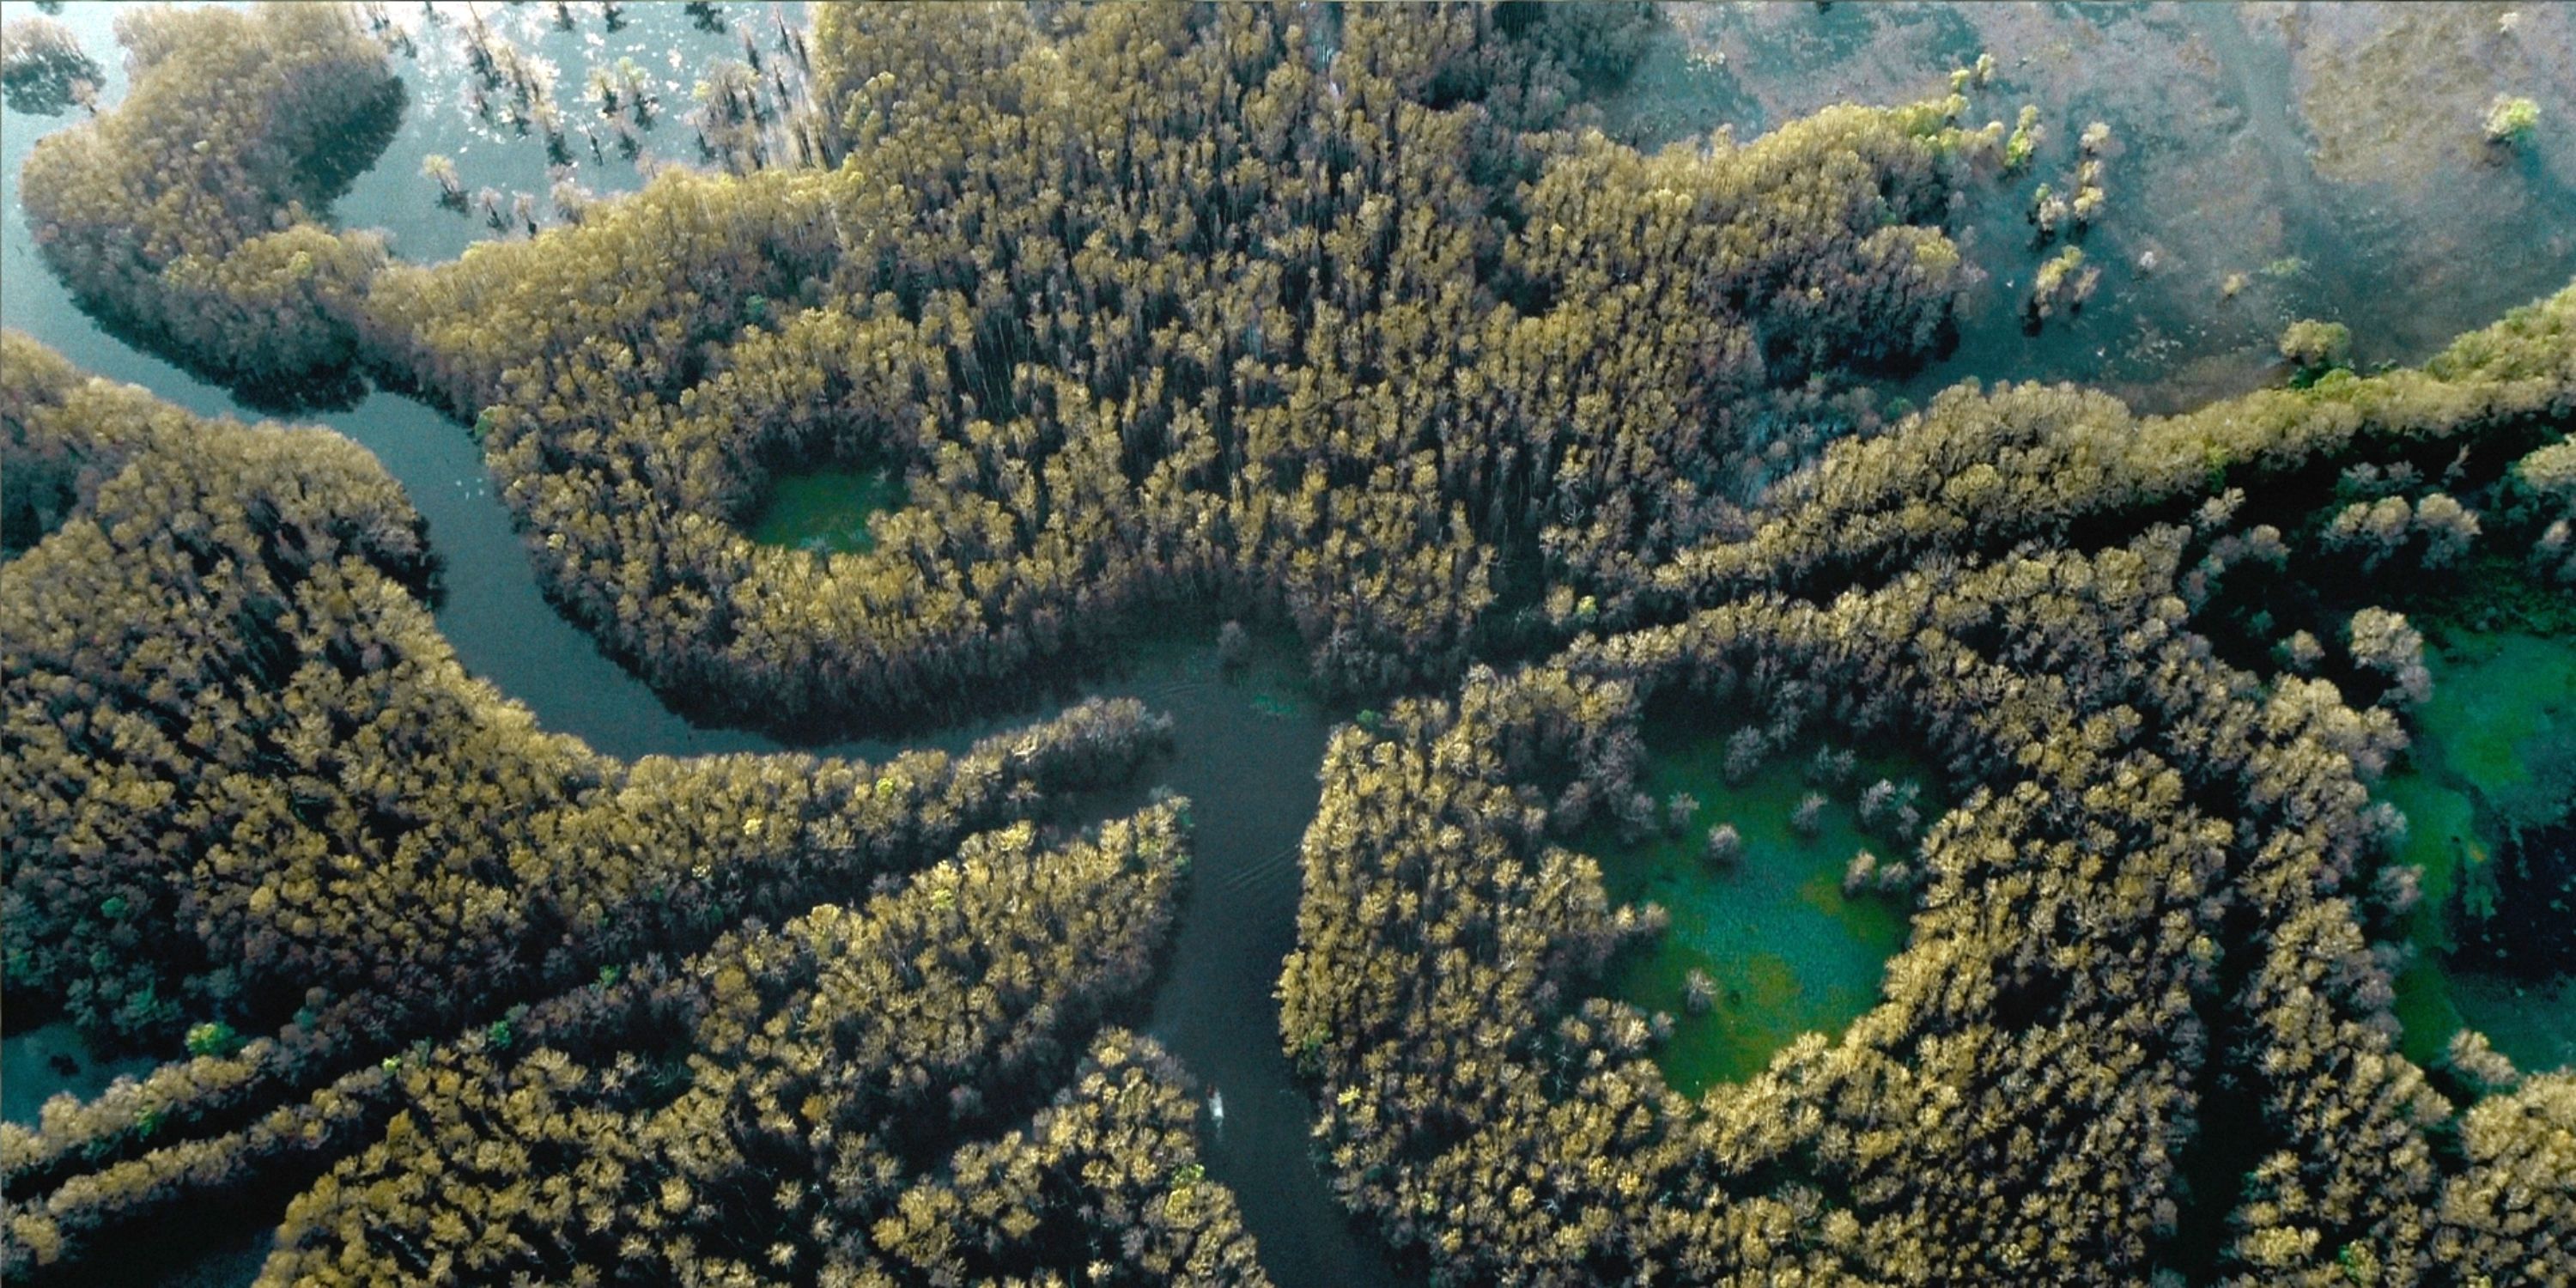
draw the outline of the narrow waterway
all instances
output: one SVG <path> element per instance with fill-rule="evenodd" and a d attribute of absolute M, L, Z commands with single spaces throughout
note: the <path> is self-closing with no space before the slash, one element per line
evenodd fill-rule
<path fill-rule="evenodd" d="M 1191 800 L 1197 858 L 1189 905 L 1176 934 L 1169 967 L 1153 1002 L 1148 1032 L 1182 1058 L 1223 1116 L 1203 1116 L 1201 1150 L 1211 1176 L 1235 1190 L 1273 1282 L 1284 1285 L 1386 1285 L 1399 1280 L 1378 1244 L 1354 1231 L 1311 1154 L 1307 1094 L 1293 1083 L 1280 1043 L 1276 987 L 1282 960 L 1293 947 L 1302 876 L 1297 851 L 1320 797 L 1317 772 L 1335 714 L 1317 707 L 1302 682 L 1302 655 L 1291 636 L 1265 640 L 1249 666 L 1221 671 L 1213 645 L 1159 650 L 1138 663 L 1130 692 L 1174 718 L 1175 749 L 1157 780 Z"/>

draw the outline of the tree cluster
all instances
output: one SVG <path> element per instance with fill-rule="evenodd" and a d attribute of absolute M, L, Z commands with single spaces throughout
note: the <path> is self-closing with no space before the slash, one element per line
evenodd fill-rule
<path fill-rule="evenodd" d="M 899 1282 L 926 1274 L 931 1282 L 981 1282 L 1010 1285 L 1262 1283 L 1230 1191 L 1207 1180 L 1196 1155 L 1195 1134 L 1200 1105 L 1179 1065 L 1149 1040 L 1114 1028 L 1097 1039 L 1074 1079 L 1029 1126 L 993 1142 L 964 1146 L 950 1160 L 947 1177 L 908 1190 L 871 1234 L 884 1252 L 884 1279 Z M 1088 1259 L 1048 1264 L 1040 1250 L 1079 1248 Z M 863 1268 L 854 1280 L 872 1282 Z"/>
<path fill-rule="evenodd" d="M 2424 694 L 2423 634 L 2376 599 L 2294 630 L 2241 601 L 2292 572 L 2351 585 L 2525 548 L 2541 577 L 2576 582 L 2576 287 L 2406 370 L 2324 370 L 2334 336 L 2297 336 L 2298 384 L 2160 418 L 2070 387 L 1965 385 L 1880 428 L 1843 379 L 1934 346 L 1966 270 L 1938 222 L 1980 157 L 2027 164 L 2040 130 L 1960 132 L 1957 99 L 1886 112 L 1837 107 L 1764 137 L 1640 155 L 1582 127 L 1634 13 L 1471 7 L 839 7 L 817 13 L 806 167 L 668 175 L 564 229 L 415 269 L 312 221 L 332 190 L 312 133 L 372 112 L 382 59 L 341 15 L 130 16 L 136 97 L 29 162 L 30 208 L 55 268 L 171 346 L 240 379 L 363 361 L 474 423 L 553 597 L 662 691 L 745 722 L 980 706 L 1179 599 L 1293 622 L 1328 687 L 1359 693 L 1464 678 L 1334 736 L 1282 995 L 1284 1048 L 1319 1090 L 1318 1146 L 1344 1199 L 1446 1282 L 1780 1281 L 2469 1283 L 2576 1280 L 2575 1074 L 2526 1075 L 2474 1040 L 2428 1071 L 2395 1046 L 2396 817 L 2369 789 L 2406 748 L 2398 712 Z M 1258 1279 L 1230 1198 L 1198 1169 L 1179 1072 L 1105 1018 L 1142 986 L 1173 912 L 1182 814 L 1164 805 L 1053 851 L 1026 821 L 1056 792 L 1124 775 L 1159 733 L 1136 704 L 1092 704 L 1026 733 L 874 767 L 785 756 L 621 763 L 549 734 L 457 665 L 420 602 L 435 586 L 417 515 L 362 451 L 328 434 L 199 422 L 8 338 L 0 381 L 0 940 L 12 989 L 106 1037 L 173 1050 L 200 1024 L 255 1034 L 0 1135 L 11 1278 L 70 1274 L 111 1235 L 205 1198 L 305 1180 L 269 1277 L 1045 1283 Z M 1911 746 L 1942 772 L 1928 824 L 1896 783 L 1861 788 L 1863 809 L 1912 843 L 1850 873 L 1912 902 L 1912 934 L 1865 1017 L 1693 1102 L 1655 1069 L 1660 1018 L 1594 994 L 1600 968 L 1664 919 L 1608 900 L 1584 829 L 1686 828 L 1695 803 L 1642 793 L 1643 713 L 1675 705 L 1733 719 L 1729 773 L 1813 735 Z M 739 531 L 773 471 L 882 463 L 908 484 L 862 554 L 775 550 Z M 710 81 L 710 125 L 765 128 L 744 68 Z M 1475 659 L 1572 640 L 1555 658 L 1505 677 Z M 2051 308 L 2090 288 L 2072 247 L 2046 284 Z M 2558 898 L 2571 872 L 2544 856 L 2511 869 Z"/>
<path fill-rule="evenodd" d="M 1109 1032 L 1034 1126 L 982 1144 L 1070 1066 L 1096 1016 L 1140 985 L 1167 930 L 1187 846 L 1177 802 L 1107 825 L 1095 839 L 1043 852 L 1028 825 L 969 839 L 956 856 L 860 907 L 819 906 L 773 933 L 749 924 L 688 962 L 624 1031 L 566 1048 L 468 1039 L 403 1068 L 401 1104 L 380 1141 L 340 1165 L 291 1206 L 263 1283 L 375 1283 L 393 1279 L 892 1284 L 1002 1280 L 1072 1282 L 1093 1262 L 1116 1268 L 1091 1282 L 1261 1281 L 1227 1193 L 1195 1175 L 1194 1104 L 1172 1087 L 1169 1061 L 1128 1034 Z"/>
<path fill-rule="evenodd" d="M 2423 366 L 2364 376 L 2339 373 L 2304 389 L 2265 390 L 2172 416 L 2138 417 L 2113 398 L 2067 385 L 1957 385 L 1883 435 L 1843 439 L 1773 490 L 1748 536 L 1712 538 L 1653 570 L 1653 593 L 1640 601 L 1657 612 L 1715 604 L 1752 589 L 1833 585 L 1838 579 L 1867 578 L 1929 558 L 1999 552 L 2022 541 L 2059 542 L 2141 515 L 2178 516 L 2235 486 L 2298 486 L 2302 472 L 2339 468 L 2362 454 L 2417 474 L 2428 468 L 2495 477 L 2520 455 L 2559 437 L 2576 404 L 2576 288 L 2568 289 L 2458 339 Z M 2458 546 L 2475 533 L 2475 521 L 2436 507 L 2431 545 Z"/>
<path fill-rule="evenodd" d="M 314 222 L 358 148 L 318 149 L 392 85 L 376 40 L 337 6 L 280 6 L 203 16 L 140 9 L 123 23 L 137 90 L 119 109 L 41 146 L 26 175 L 31 214 L 55 270 L 170 351 L 242 383 L 273 382 L 362 360 L 477 424 L 554 596 L 664 692 L 736 718 L 913 711 L 1024 684 L 1032 664 L 1077 653 L 1155 602 L 1210 595 L 1294 621 L 1328 686 L 1364 692 L 1456 675 L 1470 653 L 1552 629 L 1534 607 L 1546 585 L 1579 603 L 1623 599 L 1663 553 L 1725 527 L 1743 494 L 1867 412 L 1833 395 L 1839 372 L 1919 356 L 1941 333 L 1965 267 L 1940 228 L 1954 183 L 1993 140 L 1952 128 L 1958 98 L 1896 110 L 1834 109 L 1743 147 L 1724 136 L 1648 158 L 1583 129 L 1582 95 L 1610 82 L 1649 21 L 1639 8 L 1457 7 L 1423 10 L 826 8 L 784 54 L 813 67 L 812 117 L 797 126 L 838 168 L 669 176 L 635 198 L 583 209 L 581 226 L 430 269 L 387 268 L 374 244 Z M 756 546 L 735 528 L 774 467 L 857 456 L 901 469 L 913 499 L 868 554 L 829 558 Z M 710 81 L 718 124 L 757 109 Z M 486 80 L 533 84 L 488 50 Z"/>
<path fill-rule="evenodd" d="M 116 109 L 38 140 L 21 173 L 29 227 L 46 262 L 82 300 L 176 359 L 228 381 L 265 388 L 345 367 L 355 354 L 351 323 L 369 278 L 386 259 L 380 237 L 334 231 L 320 221 L 330 205 L 390 138 L 403 97 L 379 44 L 341 4 L 265 3 L 249 11 L 131 5 L 115 19 L 132 86 Z"/>
<path fill-rule="evenodd" d="M 2406 746 L 2391 710 L 2350 702 L 2332 681 L 2246 671 L 2226 660 L 2196 613 L 2286 554 L 2278 531 L 2241 522 L 2236 480 L 2296 490 L 2354 461 L 2461 460 L 2460 479 L 2493 478 L 2567 413 L 2573 295 L 2457 343 L 2428 370 L 2267 393 L 2140 425 L 2110 400 L 2051 390 L 1955 391 L 1884 438 L 1836 445 L 1766 509 L 1754 537 L 1704 554 L 1711 606 L 1663 626 L 1579 642 L 1552 663 L 1506 678 L 1475 671 L 1453 701 L 1416 701 L 1335 738 L 1307 847 L 1299 946 L 1282 980 L 1284 1046 L 1318 1082 L 1321 1135 L 1346 1198 L 1443 1280 L 1550 1283 L 1803 1277 L 1914 1282 L 2133 1282 L 2163 1271 L 2262 1284 L 2550 1282 L 2576 1274 L 2576 1187 L 2533 1171 L 2562 1139 L 2567 1073 L 2523 1079 L 2497 1057 L 2460 1061 L 2492 1090 L 2463 1116 L 2395 1047 L 2391 980 L 2403 957 L 2370 937 L 2394 915 L 2381 874 L 2402 822 L 2368 790 Z M 1757 740 L 1808 729 L 1917 747 L 1945 770 L 1948 811 L 1906 859 L 1919 874 L 1910 944 L 1887 968 L 1880 1005 L 1838 1037 L 1803 1037 L 1753 1080 L 1683 1100 L 1652 1064 L 1659 1020 L 1592 994 L 1591 970 L 1658 919 L 1652 908 L 1608 908 L 1594 861 L 1563 848 L 1600 811 L 1652 820 L 1658 805 L 1637 791 L 1641 711 L 1676 704 L 1752 712 Z M 2357 660 L 2404 689 L 2423 644 L 2400 615 L 2372 609 L 2351 624 Z"/>
<path fill-rule="evenodd" d="M 2514 479 L 2523 494 L 2513 499 L 2522 502 L 2539 532 L 2529 557 L 2533 566 L 2545 579 L 2576 588 L 2576 440 L 2562 440 L 2535 451 L 2515 464 Z"/>
<path fill-rule="evenodd" d="M 422 392 L 476 423 L 554 596 L 662 690 L 736 717 L 898 711 L 1009 688 L 1044 660 L 1079 652 L 1153 603 L 1209 596 L 1293 620 L 1328 685 L 1363 692 L 1456 673 L 1472 650 L 1544 627 L 1530 608 L 1545 582 L 1616 595 L 1666 551 L 1721 526 L 1744 485 L 1848 418 L 1809 378 L 1921 353 L 1941 331 L 1964 265 L 1935 222 L 1980 145 L 1947 123 L 1954 104 L 1830 111 L 1764 138 L 1644 156 L 1563 123 L 1573 76 L 1541 51 L 1550 17 L 1507 23 L 1482 8 L 1320 11 L 1232 6 L 1209 9 L 824 9 L 811 38 L 818 102 L 829 107 L 838 169 L 669 176 L 566 229 L 433 268 L 387 270 L 368 298 L 368 348 Z M 734 526 L 781 465 L 879 460 L 906 475 L 910 504 L 878 520 L 873 551 L 828 557 L 755 545 Z"/>
<path fill-rule="evenodd" d="M 12 1205 L 44 1206 L 130 1161 L 127 1183 L 271 1122 L 365 1063 L 649 957 L 693 952 L 748 916 L 775 919 L 946 855 L 967 834 L 1038 814 L 1057 793 L 1117 782 L 1164 740 L 1164 724 L 1131 700 L 1085 703 L 1037 727 L 995 736 L 958 755 L 917 751 L 880 765 L 790 755 L 620 762 L 537 728 L 528 713 L 461 669 L 418 596 L 434 579 L 417 515 L 371 455 L 329 432 L 199 421 L 128 387 L 90 378 L 16 334 L 0 340 L 0 401 L 13 527 L 41 538 L 0 568 L 0 919 L 13 1012 L 66 1014 L 98 1044 L 175 1052 L 201 1023 L 263 1036 L 238 1053 L 208 1052 L 92 1102 L 49 1105 L 39 1129 L 0 1128 L 0 1180 Z"/>

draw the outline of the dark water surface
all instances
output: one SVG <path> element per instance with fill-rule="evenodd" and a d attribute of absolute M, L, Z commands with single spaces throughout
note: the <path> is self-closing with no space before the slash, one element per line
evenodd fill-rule
<path fill-rule="evenodd" d="M 1153 1002 L 1149 1033 L 1181 1057 L 1207 1093 L 1222 1097 L 1223 1119 L 1203 1118 L 1201 1148 L 1210 1175 L 1236 1191 L 1272 1280 L 1283 1286 L 1386 1284 L 1399 1280 L 1374 1240 L 1357 1237 L 1310 1153 L 1307 1093 L 1293 1084 L 1281 1046 L 1276 988 L 1282 960 L 1293 947 L 1302 880 L 1297 851 L 1318 804 L 1318 770 L 1332 720 L 1305 692 L 1302 656 L 1292 637 L 1266 641 L 1251 665 L 1232 675 L 1220 674 L 1213 646 L 1160 650 L 1140 660 L 1130 691 L 1174 719 L 1176 748 L 1159 781 L 1191 799 L 1197 857 L 1189 906 L 1179 925 L 1168 970 Z"/>

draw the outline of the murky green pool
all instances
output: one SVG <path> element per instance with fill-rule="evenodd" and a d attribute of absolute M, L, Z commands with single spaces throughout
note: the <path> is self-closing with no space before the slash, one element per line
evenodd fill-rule
<path fill-rule="evenodd" d="M 2418 714 L 2409 766 L 2382 784 L 2382 796 L 2406 815 L 2410 828 L 2399 860 L 2422 868 L 2422 897 L 2409 921 L 2416 958 L 2396 982 L 2396 1012 L 2404 1030 L 2403 1050 L 2418 1062 L 2436 1061 L 2459 1028 L 2474 1027 L 2526 1072 L 2576 1065 L 2576 979 L 2536 980 L 2491 973 L 2445 957 L 2455 946 L 2458 914 L 2482 915 L 2493 910 L 2495 854 L 2506 819 L 2549 804 L 2535 795 L 2557 790 L 2531 773 L 2548 747 L 2576 741 L 2576 640 L 2531 634 L 2454 632 L 2427 658 L 2436 685 Z"/>
<path fill-rule="evenodd" d="M 899 509 L 907 499 L 903 479 L 886 467 L 821 469 L 773 475 L 764 498 L 747 525 L 747 531 L 754 541 L 800 549 L 819 554 L 864 552 L 872 548 L 875 540 L 867 525 L 870 515 Z"/>
<path fill-rule="evenodd" d="M 1701 802 L 1690 827 L 1622 846 L 1604 829 L 1582 846 L 1599 859 L 1613 900 L 1657 903 L 1671 914 L 1669 930 L 1655 943 L 1622 954 L 1605 982 L 1611 995 L 1674 1019 L 1672 1035 L 1658 1061 L 1674 1088 L 1692 1096 L 1717 1083 L 1746 1080 L 1764 1068 L 1774 1054 L 1806 1031 L 1835 1034 L 1877 1002 L 1884 964 L 1906 943 L 1907 911 L 1897 899 L 1873 893 L 1846 896 L 1841 880 L 1855 854 L 1866 848 L 1883 859 L 1910 858 L 1912 848 L 1881 829 L 1863 830 L 1855 802 L 1876 780 L 1930 782 L 1922 765 L 1894 756 L 1859 757 L 1850 779 L 1840 787 L 1810 784 L 1807 770 L 1820 744 L 1810 742 L 1771 754 L 1753 774 L 1731 785 L 1725 773 L 1727 729 L 1668 710 L 1649 715 L 1645 730 L 1649 758 L 1641 786 L 1661 803 L 1678 791 Z M 1741 858 L 1731 866 L 1713 866 L 1705 856 L 1705 832 L 1719 823 L 1732 823 L 1742 840 Z M 1812 791 L 1828 798 L 1810 836 L 1792 825 L 1801 800 Z M 1714 986 L 1705 1011 L 1690 1006 L 1689 979 L 1698 970 Z M 1927 799 L 1914 806 L 1927 821 L 1938 811 Z"/>

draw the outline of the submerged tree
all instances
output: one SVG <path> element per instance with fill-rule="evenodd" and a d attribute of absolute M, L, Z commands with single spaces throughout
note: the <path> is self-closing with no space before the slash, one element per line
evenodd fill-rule
<path fill-rule="evenodd" d="M 383 59 L 323 17 L 127 14 L 137 97 L 30 162 L 29 203 L 56 269 L 199 361 L 245 376 L 366 362 L 474 422 L 554 596 L 662 690 L 743 721 L 899 713 L 991 697 L 1175 601 L 1292 622 L 1326 683 L 1356 693 L 1459 681 L 1338 731 L 1326 756 L 1279 1036 L 1318 1092 L 1317 1144 L 1342 1197 L 1406 1253 L 1452 1281 L 2138 1282 L 2210 1240 L 2231 1283 L 2570 1279 L 2566 1077 L 2524 1075 L 2465 1042 L 2434 1080 L 2395 1049 L 2389 950 L 2367 936 L 2409 893 L 2369 787 L 2405 748 L 2397 710 L 2423 695 L 2422 634 L 2388 608 L 2245 623 L 2257 646 L 2230 648 L 2226 606 L 2269 575 L 2461 566 L 2487 545 L 2576 581 L 2566 414 L 2576 403 L 2576 289 L 2461 339 L 2420 369 L 2323 378 L 2161 418 L 2071 387 L 1965 385 L 1881 426 L 1849 381 L 1936 344 L 1967 268 L 1939 225 L 1977 160 L 2027 166 L 2041 140 L 2034 108 L 2007 140 L 1957 129 L 1958 102 L 1827 111 L 1764 136 L 1642 155 L 1589 130 L 1581 96 L 1615 79 L 1635 8 L 832 7 L 817 12 L 806 150 L 838 166 L 662 176 L 630 199 L 557 201 L 572 224 L 439 267 L 396 267 L 323 226 L 312 134 L 367 108 Z M 0 1137 L 11 1279 L 54 1274 L 190 1202 L 313 1178 L 282 1231 L 270 1278 L 478 1277 L 1073 1282 L 1256 1278 L 1230 1197 L 1205 1180 L 1180 1071 L 1102 1017 L 1149 978 L 1187 855 L 1172 803 L 1064 841 L 1027 824 L 1062 789 L 1120 778 L 1159 734 L 1135 704 L 1094 704 L 955 756 L 618 762 L 551 735 L 456 666 L 420 603 L 431 572 L 416 513 L 356 448 L 322 433 L 204 424 L 10 341 L 2 373 L 0 851 L 11 986 L 101 1034 L 192 1056 Z M 1732 713 L 1731 780 L 1816 732 L 1921 749 L 1953 806 L 1927 822 L 1916 783 L 1870 785 L 1847 883 L 1909 899 L 1914 920 L 1875 1010 L 1692 1102 L 1651 1061 L 1663 1018 L 1591 994 L 1603 964 L 1663 919 L 1607 897 L 1582 830 L 1696 827 L 1695 803 L 1639 790 L 1648 704 Z M 901 473 L 910 497 L 868 553 L 822 557 L 752 544 L 736 528 L 777 469 L 856 460 Z M 709 148 L 769 147 L 751 45 L 705 96 Z M 2564 820 L 2529 818 L 2498 903 L 2565 897 Z M 2041 267 L 2033 312 L 2080 305 L 2096 273 L 2071 246 Z M 2101 205 L 2107 138 L 2089 128 L 2056 227 Z M 632 64 L 594 84 L 627 142 L 651 110 Z M 2335 489 L 2295 532 L 2239 517 Z M 2471 947 L 2522 954 L 2556 923 L 2514 921 Z M 1819 758 L 1804 826 L 1851 767 Z M 2222 1144 L 2252 1161 L 2196 1180 Z M 1476 658 L 1542 656 L 1506 678 Z"/>
<path fill-rule="evenodd" d="M 2456 343 L 2426 369 L 2274 391 L 2146 422 L 2074 390 L 1954 390 L 1886 436 L 1840 444 L 1774 496 L 1753 533 L 1666 570 L 1709 604 L 1668 623 L 1588 639 L 1508 679 L 1479 670 L 1453 698 L 1413 702 L 1335 739 L 1307 848 L 1299 946 L 1282 980 L 1284 1048 L 1318 1083 L 1321 1136 L 1349 1201 L 1442 1277 L 1552 1283 L 1800 1277 L 1827 1280 L 2135 1282 L 2194 1265 L 2188 1245 L 2215 1242 L 2222 1282 L 2548 1283 L 2575 1274 L 2576 1189 L 2538 1172 L 2558 1137 L 2563 1078 L 2527 1088 L 2478 1060 L 2487 1097 L 2459 1113 L 2396 1047 L 2389 951 L 2368 941 L 2401 822 L 2368 791 L 2406 744 L 2394 714 L 2317 679 L 2239 671 L 2210 640 L 2228 584 L 2333 555 L 2289 550 L 2244 496 L 2358 468 L 2422 494 L 2406 458 L 2456 459 L 2445 475 L 2519 533 L 2541 530 L 2556 457 L 2521 466 L 2576 401 L 2576 290 Z M 1915 901 L 1908 948 L 1889 964 L 1879 1005 L 1837 1038 L 1804 1037 L 1752 1079 L 1683 1100 L 1649 1059 L 1657 1020 L 1592 994 L 1607 955 L 1654 927 L 1653 909 L 1611 906 L 1592 863 L 1561 844 L 1634 793 L 1648 708 L 1752 711 L 1727 748 L 1744 770 L 1806 728 L 1921 747 L 1943 768 L 1950 809 L 1903 856 L 1855 855 L 1847 877 Z M 2352 657 L 2398 693 L 2421 692 L 2421 636 L 2395 612 L 2352 617 Z M 2517 907 L 2565 897 L 2565 865 L 2522 860 Z M 2196 1160 L 2242 1149 L 2254 1161 L 2215 1193 L 2193 1193 Z M 2399 502 L 2456 533 L 2469 507 L 2436 492 Z M 1903 789 L 1884 781 L 1862 794 L 1865 819 L 1896 815 Z"/>
<path fill-rule="evenodd" d="M 1857 416 L 1829 397 L 1848 364 L 1905 361 L 1939 336 L 1964 265 L 1935 222 L 1980 143 L 1949 125 L 1950 104 L 1825 113 L 1752 144 L 1645 156 L 1573 128 L 1573 93 L 1598 69 L 1564 62 L 1559 11 L 1208 9 L 825 9 L 816 15 L 815 92 L 840 169 L 671 177 L 526 247 L 379 277 L 369 295 L 369 343 L 411 383 L 491 427 L 486 445 L 558 598 L 663 691 L 737 719 L 905 713 L 960 689 L 1006 695 L 1042 660 L 1088 649 L 1156 603 L 1207 597 L 1289 619 L 1328 687 L 1362 693 L 1455 673 L 1485 643 L 1554 628 L 1525 605 L 1542 582 L 1620 598 L 1669 547 L 1724 526 L 1748 479 L 1791 457 L 1774 426 Z M 731 527 L 782 464 L 882 460 L 905 477 L 909 501 L 867 553 L 827 556 L 757 546 Z M 749 111 L 736 75 L 707 82 L 717 124 Z M 755 296 L 773 320 L 746 327 Z"/>
<path fill-rule="evenodd" d="M 0 89 L 12 111 L 42 115 L 58 114 L 76 104 L 92 108 L 105 78 L 97 63 L 88 56 L 70 30 L 52 17 L 39 15 L 10 20 L 0 27 Z"/>
<path fill-rule="evenodd" d="M 2526 145 L 2537 130 L 2540 116 L 2538 104 L 2531 98 L 2499 95 L 2492 102 L 2484 120 L 2485 136 L 2490 143 L 2512 146 Z"/>

